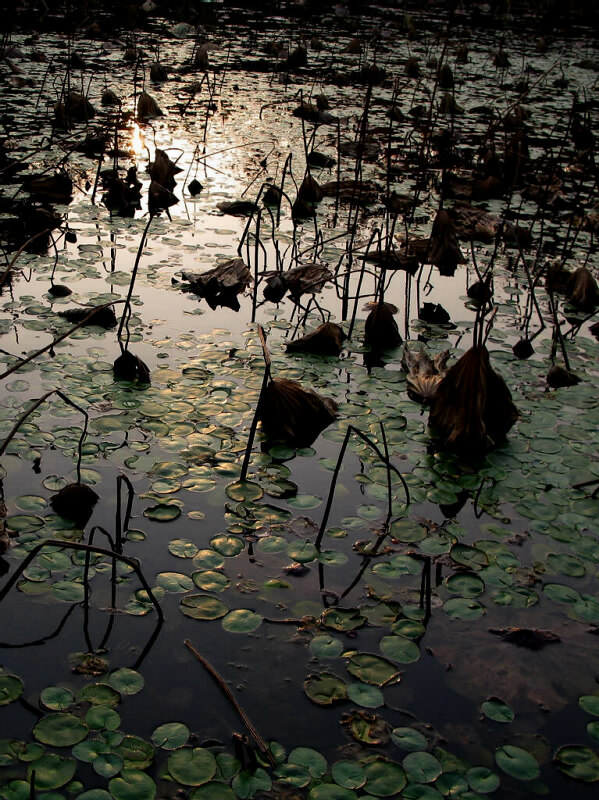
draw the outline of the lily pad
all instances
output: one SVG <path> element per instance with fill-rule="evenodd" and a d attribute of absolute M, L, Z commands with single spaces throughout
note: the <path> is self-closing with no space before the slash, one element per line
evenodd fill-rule
<path fill-rule="evenodd" d="M 426 750 L 428 746 L 426 738 L 418 731 L 409 727 L 397 727 L 391 733 L 391 739 L 396 745 L 402 749 L 410 752 L 414 752 Z"/>
<path fill-rule="evenodd" d="M 308 747 L 296 747 L 289 754 L 288 763 L 295 764 L 305 767 L 313 778 L 317 779 L 323 777 L 327 770 L 327 762 L 320 752 Z"/>
<path fill-rule="evenodd" d="M 60 747 L 72 746 L 86 738 L 89 728 L 80 718 L 68 713 L 54 713 L 46 716 L 39 720 L 34 727 L 33 732 L 35 737 L 42 743 Z"/>
<path fill-rule="evenodd" d="M 174 779 L 187 786 L 197 786 L 206 783 L 214 777 L 216 770 L 216 761 L 210 751 L 200 747 L 193 748 L 184 747 L 175 751 L 168 759 L 168 770 Z"/>
<path fill-rule="evenodd" d="M 347 693 L 350 700 L 363 708 L 377 708 L 384 704 L 384 697 L 382 692 L 377 687 L 368 685 L 363 683 L 350 683 L 347 687 Z"/>
<path fill-rule="evenodd" d="M 363 766 L 354 761 L 342 760 L 333 764 L 331 771 L 334 781 L 340 786 L 347 789 L 360 789 L 366 782 L 367 778 L 367 774 Z"/>
<path fill-rule="evenodd" d="M 432 782 L 440 775 L 443 770 L 442 766 L 438 759 L 430 753 L 423 751 L 409 753 L 403 760 L 402 764 L 406 772 L 411 779 L 417 782 L 426 784 Z"/>
<path fill-rule="evenodd" d="M 263 618 L 260 614 L 247 609 L 236 609 L 228 613 L 222 620 L 222 626 L 226 631 L 236 633 L 249 633 L 254 631 L 261 625 Z"/>
<path fill-rule="evenodd" d="M 61 757 L 55 754 L 46 753 L 30 765 L 27 771 L 27 778 L 30 782 L 34 771 L 35 773 L 34 785 L 37 790 L 44 792 L 60 788 L 70 782 L 74 775 L 76 767 L 76 763 L 74 759 Z"/>
<path fill-rule="evenodd" d="M 190 734 L 190 729 L 184 724 L 177 721 L 172 723 L 166 723 L 157 727 L 152 734 L 152 742 L 156 747 L 160 747 L 166 750 L 174 750 L 186 744 Z"/>
<path fill-rule="evenodd" d="M 400 764 L 381 757 L 378 757 L 368 763 L 364 764 L 364 769 L 366 773 L 366 781 L 365 790 L 371 795 L 378 797 L 386 797 L 397 796 L 406 785 L 406 773 Z"/>
<path fill-rule="evenodd" d="M 194 619 L 207 620 L 214 620 L 225 616 L 229 611 L 229 606 L 221 600 L 210 595 L 204 594 L 196 594 L 183 597 L 180 603 L 180 608 L 183 614 Z"/>
<path fill-rule="evenodd" d="M 17 676 L 5 674 L 0 674 L 0 706 L 6 705 L 15 701 L 20 697 L 24 690 L 24 686 L 21 680 Z"/>
<path fill-rule="evenodd" d="M 108 681 L 110 685 L 122 694 L 127 695 L 133 695 L 139 692 L 144 687 L 145 681 L 142 675 L 135 670 L 127 668 L 120 668 L 110 674 Z"/>
<path fill-rule="evenodd" d="M 310 642 L 309 648 L 312 653 L 319 658 L 326 659 L 332 659 L 338 657 L 344 651 L 343 642 L 339 639 L 330 635 L 325 634 L 314 637 Z"/>
<path fill-rule="evenodd" d="M 304 689 L 308 697 L 315 703 L 322 706 L 326 706 L 347 699 L 347 685 L 340 677 L 332 673 L 323 672 L 318 674 L 310 675 L 304 683 Z"/>
<path fill-rule="evenodd" d="M 580 745 L 566 745 L 559 748 L 555 753 L 554 760 L 560 770 L 570 777 L 588 783 L 599 781 L 599 756 L 594 751 L 587 747 Z"/>
<path fill-rule="evenodd" d="M 495 759 L 499 767 L 505 772 L 511 776 L 520 780 L 526 781 L 533 780 L 538 777 L 540 773 L 540 769 L 537 761 L 533 755 L 524 749 L 517 746 L 507 744 L 497 749 L 495 753 Z"/>
<path fill-rule="evenodd" d="M 357 653 L 349 657 L 347 666 L 348 672 L 362 681 L 369 684 L 380 687 L 392 681 L 397 682 L 400 678 L 396 667 L 388 660 L 376 655 L 368 653 Z"/>
<path fill-rule="evenodd" d="M 121 772 L 120 776 L 112 779 L 109 783 L 109 791 L 114 800 L 153 800 L 156 793 L 156 786 L 153 780 L 148 775 L 138 770 L 130 769 L 126 769 Z"/>
<path fill-rule="evenodd" d="M 492 697 L 482 703 L 481 709 L 484 715 L 495 722 L 506 723 L 512 722 L 514 718 L 514 711 L 500 699 L 495 697 Z"/>

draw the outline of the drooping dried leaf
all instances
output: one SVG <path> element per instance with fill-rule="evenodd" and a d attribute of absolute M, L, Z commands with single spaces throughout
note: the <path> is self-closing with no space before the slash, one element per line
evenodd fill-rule
<path fill-rule="evenodd" d="M 494 241 L 501 220 L 499 216 L 490 213 L 464 202 L 456 202 L 452 208 L 448 209 L 448 213 L 453 221 L 457 235 L 460 239 L 469 241 L 473 240 L 488 243 Z"/>
<path fill-rule="evenodd" d="M 149 367 L 139 357 L 126 350 L 113 362 L 113 373 L 116 379 L 147 384 L 151 382 Z"/>
<path fill-rule="evenodd" d="M 488 351 L 484 346 L 471 348 L 447 371 L 432 399 L 429 420 L 430 425 L 437 430 L 443 446 L 462 452 L 467 455 L 475 455 L 502 441 L 519 416 L 518 411 L 512 401 L 511 394 L 502 377 L 495 372 L 491 366 Z"/>
<path fill-rule="evenodd" d="M 566 301 L 582 311 L 591 312 L 599 305 L 599 288 L 597 282 L 588 268 L 584 267 L 579 267 L 571 276 L 568 281 Z"/>
<path fill-rule="evenodd" d="M 343 342 L 346 336 L 341 326 L 334 323 L 327 322 L 322 324 L 313 331 L 298 339 L 287 344 L 287 352 L 303 352 L 315 354 L 339 356 L 343 348 Z"/>
<path fill-rule="evenodd" d="M 50 505 L 55 512 L 66 519 L 72 520 L 81 527 L 85 525 L 91 516 L 93 509 L 99 498 L 95 491 L 85 484 L 77 483 L 73 483 L 64 487 L 50 498 Z"/>
<path fill-rule="evenodd" d="M 117 321 L 116 314 L 111 306 L 101 307 L 94 311 L 84 324 L 86 326 L 91 326 L 96 325 L 107 329 L 117 326 Z M 58 312 L 59 314 L 70 322 L 76 324 L 83 321 L 82 320 L 93 311 L 91 307 L 81 307 Z"/>
<path fill-rule="evenodd" d="M 261 397 L 258 410 L 258 417 L 269 439 L 275 441 L 280 441 L 295 447 L 309 447 L 322 431 L 337 418 L 337 405 L 332 399 L 323 397 L 311 390 L 304 390 L 299 383 L 285 379 L 274 379 L 269 382 Z"/>
<path fill-rule="evenodd" d="M 151 179 L 167 189 L 172 190 L 176 183 L 174 176 L 181 171 L 169 157 L 165 151 L 157 148 L 155 152 L 155 158 L 148 169 Z"/>
<path fill-rule="evenodd" d="M 241 258 L 233 258 L 203 273 L 182 272 L 183 280 L 190 282 L 188 287 L 184 287 L 184 291 L 192 292 L 205 299 L 213 310 L 220 305 L 238 311 L 240 307 L 237 296 L 245 290 L 252 280 L 250 271 Z"/>
<path fill-rule="evenodd" d="M 428 403 L 436 392 L 439 384 L 447 371 L 447 363 L 450 353 L 449 349 L 436 354 L 433 359 L 422 349 L 415 351 L 405 344 L 402 360 L 402 366 L 407 373 L 407 383 L 408 393 L 411 398 L 421 403 Z"/>
<path fill-rule="evenodd" d="M 287 285 L 291 299 L 296 303 L 302 295 L 308 293 L 315 294 L 321 291 L 327 282 L 333 279 L 333 273 L 325 266 L 321 264 L 311 262 L 291 269 L 282 274 Z"/>
<path fill-rule="evenodd" d="M 233 201 L 222 201 L 217 204 L 218 209 L 224 214 L 235 216 L 248 216 L 257 210 L 258 206 L 254 203 L 250 201 L 240 200 Z"/>
<path fill-rule="evenodd" d="M 561 366 L 553 364 L 548 371 L 546 378 L 547 383 L 553 388 L 560 388 L 573 386 L 578 384 L 581 379 L 571 371 Z"/>
<path fill-rule="evenodd" d="M 153 117 L 159 116 L 163 116 L 163 113 L 156 101 L 149 93 L 142 91 L 139 96 L 137 106 L 137 116 L 139 121 L 144 122 Z"/>
<path fill-rule="evenodd" d="M 391 304 L 384 302 L 379 302 L 372 305 L 365 322 L 364 337 L 364 343 L 375 350 L 381 350 L 390 349 L 399 345 L 402 341 L 397 324 L 393 316 L 397 312 L 397 308 Z"/>
<path fill-rule="evenodd" d="M 170 207 L 177 204 L 179 200 L 171 191 L 152 179 L 148 193 L 148 203 L 149 209 L 152 214 Z"/>
<path fill-rule="evenodd" d="M 44 175 L 28 177 L 23 184 L 23 188 L 35 196 L 51 202 L 64 203 L 68 203 L 72 198 L 72 193 L 73 185 L 72 180 L 65 170 L 61 170 L 53 175 Z"/>

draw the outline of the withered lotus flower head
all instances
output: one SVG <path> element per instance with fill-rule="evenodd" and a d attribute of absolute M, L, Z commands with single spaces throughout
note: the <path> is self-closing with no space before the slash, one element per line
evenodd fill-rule
<path fill-rule="evenodd" d="M 442 445 L 467 455 L 477 455 L 503 440 L 519 416 L 519 412 L 512 401 L 511 394 L 502 377 L 495 372 L 491 366 L 488 351 L 484 345 L 472 347 L 448 370 L 432 399 L 429 420 L 430 425 L 437 430 Z"/>
<path fill-rule="evenodd" d="M 422 349 L 416 351 L 411 350 L 406 342 L 402 359 L 402 366 L 407 373 L 407 387 L 409 396 L 416 401 L 422 403 L 430 402 L 447 370 L 446 365 L 450 355 L 449 349 L 439 353 L 432 358 Z"/>
<path fill-rule="evenodd" d="M 323 397 L 311 390 L 304 390 L 299 383 L 285 379 L 273 379 L 266 386 L 261 396 L 258 411 L 258 417 L 267 436 L 270 440 L 283 442 L 294 447 L 309 447 L 322 431 L 337 418 L 337 405 L 332 399 Z"/>
<path fill-rule="evenodd" d="M 337 324 L 329 322 L 322 324 L 313 331 L 298 339 L 287 344 L 287 352 L 303 352 L 315 354 L 326 355 L 339 356 L 343 348 L 343 342 L 346 336 L 342 328 Z"/>
<path fill-rule="evenodd" d="M 392 304 L 381 301 L 367 306 L 371 309 L 365 321 L 364 338 L 364 343 L 376 350 L 381 350 L 390 349 L 401 344 L 402 340 L 398 327 L 393 315 L 396 314 L 398 309 Z"/>

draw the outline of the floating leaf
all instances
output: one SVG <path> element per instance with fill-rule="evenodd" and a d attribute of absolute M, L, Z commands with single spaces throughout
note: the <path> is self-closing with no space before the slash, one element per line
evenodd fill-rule
<path fill-rule="evenodd" d="M 472 790 L 484 794 L 488 794 L 493 792 L 500 786 L 500 779 L 497 774 L 485 767 L 481 766 L 471 768 L 467 771 L 466 776 L 469 785 Z"/>
<path fill-rule="evenodd" d="M 210 539 L 210 545 L 214 551 L 225 557 L 236 557 L 244 548 L 244 541 L 235 535 L 222 534 Z"/>
<path fill-rule="evenodd" d="M 143 514 L 149 519 L 160 522 L 168 522 L 177 519 L 181 514 L 181 509 L 179 506 L 172 504 L 163 504 L 161 503 L 144 509 Z"/>
<path fill-rule="evenodd" d="M 495 722 L 506 723 L 513 721 L 515 715 L 512 709 L 500 699 L 495 697 L 491 697 L 482 704 L 481 708 L 484 715 Z"/>
<path fill-rule="evenodd" d="M 252 798 L 259 790 L 267 791 L 271 790 L 272 782 L 268 774 L 261 767 L 254 770 L 244 770 L 233 778 L 233 789 L 236 796 L 242 800 L 246 800 L 246 798 Z"/>
<path fill-rule="evenodd" d="M 363 683 L 350 683 L 347 687 L 347 693 L 350 700 L 363 708 L 377 708 L 384 704 L 384 697 L 381 691 L 377 687 L 367 685 Z"/>
<path fill-rule="evenodd" d="M 156 577 L 156 581 L 158 586 L 162 587 L 165 591 L 173 593 L 182 593 L 194 588 L 194 584 L 191 578 L 185 574 L 173 572 L 161 572 Z"/>
<path fill-rule="evenodd" d="M 362 681 L 369 684 L 380 687 L 386 684 L 392 680 L 396 683 L 399 679 L 399 675 L 395 666 L 388 660 L 376 655 L 367 653 L 357 653 L 349 657 L 347 666 L 348 672 Z"/>
<path fill-rule="evenodd" d="M 296 764 L 305 767 L 313 778 L 317 779 L 323 777 L 327 770 L 327 762 L 323 755 L 312 748 L 304 747 L 298 747 L 293 749 L 289 755 L 288 762 L 292 764 Z"/>
<path fill-rule="evenodd" d="M 61 687 L 48 687 L 40 692 L 40 702 L 47 708 L 54 711 L 60 711 L 64 710 L 73 704 L 75 700 L 73 693 L 68 689 Z M 0 676 L 0 688 L 2 677 Z M 1 695 L 1 687 L 0 690 Z"/>
<path fill-rule="evenodd" d="M 60 788 L 70 782 L 74 775 L 76 767 L 75 760 L 68 758 L 63 758 L 54 754 L 45 754 L 30 765 L 27 771 L 27 780 L 31 781 L 32 773 L 35 772 L 34 787 L 40 791 L 48 791 Z"/>
<path fill-rule="evenodd" d="M 382 638 L 379 643 L 379 648 L 384 655 L 400 663 L 406 664 L 418 661 L 420 654 L 419 647 L 412 641 L 405 637 L 397 635 L 391 635 Z"/>
<path fill-rule="evenodd" d="M 426 750 L 428 744 L 426 738 L 418 731 L 409 727 L 399 727 L 392 730 L 391 737 L 393 742 L 402 749 L 412 752 Z"/>
<path fill-rule="evenodd" d="M 462 620 L 472 620 L 477 619 L 485 613 L 485 608 L 475 599 L 461 598 L 453 598 L 445 602 L 443 609 L 451 618 Z"/>
<path fill-rule="evenodd" d="M 151 764 L 154 757 L 153 747 L 142 739 L 136 736 L 126 735 L 122 741 L 114 750 L 123 759 L 126 770 L 142 770 Z"/>
<path fill-rule="evenodd" d="M 347 687 L 345 682 L 338 676 L 332 673 L 323 672 L 315 675 L 309 675 L 304 684 L 304 689 L 308 697 L 315 703 L 319 705 L 329 705 L 347 698 Z"/>
<path fill-rule="evenodd" d="M 247 609 L 236 609 L 228 613 L 222 620 L 222 626 L 226 631 L 236 633 L 249 633 L 254 631 L 261 625 L 263 618 L 260 614 Z"/>
<path fill-rule="evenodd" d="M 338 607 L 331 607 L 324 612 L 322 616 L 322 621 L 324 626 L 339 631 L 346 631 L 353 630 L 360 627 L 365 624 L 366 618 L 362 616 L 358 609 L 349 609 Z"/>
<path fill-rule="evenodd" d="M 587 783 L 599 781 L 599 757 L 594 751 L 587 747 L 579 745 L 566 745 L 559 748 L 555 753 L 554 760 L 562 772 L 570 777 Z"/>
<path fill-rule="evenodd" d="M 169 542 L 168 549 L 171 554 L 180 558 L 192 558 L 198 554 L 198 548 L 194 543 L 187 539 L 174 539 Z"/>
<path fill-rule="evenodd" d="M 342 641 L 332 636 L 324 634 L 326 635 L 318 635 L 312 639 L 309 646 L 312 653 L 319 658 L 326 659 L 332 659 L 338 657 L 343 651 L 344 647 Z"/>
<path fill-rule="evenodd" d="M 121 697 L 119 692 L 113 687 L 104 683 L 93 683 L 82 688 L 77 695 L 78 702 L 88 702 L 97 705 L 105 706 L 113 709 L 120 701 Z"/>
<path fill-rule="evenodd" d="M 527 781 L 532 780 L 538 777 L 540 773 L 540 769 L 537 761 L 532 754 L 522 748 L 512 745 L 507 744 L 497 749 L 495 753 L 495 759 L 499 767 L 505 772 L 511 776 L 520 780 Z"/>
<path fill-rule="evenodd" d="M 86 724 L 92 729 L 97 730 L 105 730 L 114 731 L 119 728 L 121 720 L 120 715 L 112 709 L 101 706 L 92 706 L 86 714 L 85 719 Z"/>
<path fill-rule="evenodd" d="M 381 757 L 378 757 L 364 765 L 367 780 L 366 781 L 365 790 L 370 794 L 379 797 L 384 797 L 397 796 L 406 785 L 406 773 L 400 764 Z M 413 756 L 418 756 L 422 754 L 413 754 Z"/>
<path fill-rule="evenodd" d="M 354 761 L 343 760 L 335 763 L 332 767 L 332 776 L 336 783 L 340 786 L 347 789 L 357 789 L 363 787 L 367 779 L 367 774 L 363 766 Z"/>
<path fill-rule="evenodd" d="M 152 741 L 155 746 L 168 750 L 174 750 L 186 744 L 190 734 L 189 728 L 185 724 L 177 722 L 166 723 L 157 727 L 152 734 Z"/>
<path fill-rule="evenodd" d="M 24 690 L 24 686 L 22 682 L 17 676 L 4 674 L 0 674 L 0 706 L 6 705 L 15 701 L 20 697 Z"/>
<path fill-rule="evenodd" d="M 204 594 L 197 594 L 184 597 L 180 603 L 180 608 L 183 614 L 195 619 L 206 620 L 213 620 L 223 617 L 228 613 L 229 609 L 228 605 L 221 600 L 210 595 Z"/>
<path fill-rule="evenodd" d="M 192 790 L 190 796 L 190 800 L 236 800 L 236 794 L 227 784 L 216 781 L 210 781 Z"/>
<path fill-rule="evenodd" d="M 584 695 L 579 698 L 579 704 L 582 709 L 587 712 L 595 716 L 599 716 L 599 695 Z"/>
<path fill-rule="evenodd" d="M 133 695 L 141 691 L 145 683 L 143 676 L 135 670 L 127 668 L 121 668 L 110 674 L 108 681 L 110 685 L 122 694 L 127 695 Z"/>
<path fill-rule="evenodd" d="M 113 778 L 109 783 L 109 791 L 114 800 L 153 800 L 156 793 L 156 786 L 153 780 L 147 775 L 139 770 L 129 769 L 124 769 L 119 777 Z"/>
<path fill-rule="evenodd" d="M 39 720 L 34 727 L 33 732 L 36 739 L 43 743 L 59 747 L 72 746 L 83 740 L 88 734 L 88 726 L 80 719 L 73 714 L 65 713 L 58 713 L 48 715 Z"/>

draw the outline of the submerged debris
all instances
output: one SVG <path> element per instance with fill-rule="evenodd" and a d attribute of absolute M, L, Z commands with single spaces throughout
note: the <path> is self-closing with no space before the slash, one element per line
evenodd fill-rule
<path fill-rule="evenodd" d="M 547 645 L 561 642 L 560 637 L 550 631 L 545 630 L 510 627 L 511 628 L 491 629 L 488 630 L 495 635 L 500 636 L 502 640 L 516 645 L 522 647 L 536 651 L 541 649 Z"/>

